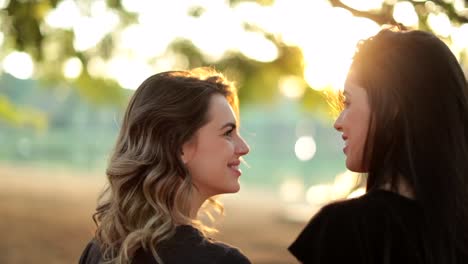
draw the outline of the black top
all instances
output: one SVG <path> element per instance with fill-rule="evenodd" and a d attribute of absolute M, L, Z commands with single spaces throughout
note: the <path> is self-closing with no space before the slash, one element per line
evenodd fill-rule
<path fill-rule="evenodd" d="M 186 225 L 178 226 L 174 236 L 168 240 L 161 242 L 158 253 L 165 264 L 231 264 L 250 264 L 251 262 L 237 249 L 222 243 L 209 241 L 196 228 Z M 98 264 L 101 260 L 101 253 L 98 245 L 96 241 L 92 240 L 85 249 L 80 258 L 79 264 Z M 159 264 L 153 257 L 150 251 L 146 252 L 141 247 L 136 253 L 132 261 L 133 264 Z"/>
<path fill-rule="evenodd" d="M 293 244 L 289 247 L 289 251 L 302 263 L 410 263 L 414 264 L 424 263 L 423 254 L 423 237 L 424 231 L 421 225 L 422 219 L 422 209 L 416 201 L 389 191 L 375 190 L 357 198 L 333 203 L 322 208 L 311 220 Z"/>

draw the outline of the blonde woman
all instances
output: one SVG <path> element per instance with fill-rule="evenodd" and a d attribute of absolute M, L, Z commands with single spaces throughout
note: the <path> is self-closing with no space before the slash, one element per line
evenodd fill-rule
<path fill-rule="evenodd" d="M 212 240 L 205 235 L 208 228 L 196 219 L 201 206 L 207 201 L 219 205 L 212 197 L 219 194 L 239 192 L 240 158 L 249 152 L 249 147 L 240 135 L 238 129 L 238 100 L 235 87 L 219 73 L 207 68 L 199 68 L 191 71 L 173 71 L 156 74 L 145 80 L 135 92 L 127 108 L 113 154 L 107 170 L 108 187 L 101 197 L 94 217 L 97 227 L 95 237 L 86 247 L 80 259 L 80 264 L 107 263 L 157 263 L 161 264 L 184 263 L 251 263 L 238 249 Z"/>

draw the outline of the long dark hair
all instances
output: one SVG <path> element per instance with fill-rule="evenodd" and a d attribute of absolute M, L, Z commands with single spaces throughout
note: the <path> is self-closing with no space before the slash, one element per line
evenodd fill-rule
<path fill-rule="evenodd" d="M 207 227 L 195 220 L 190 219 L 189 201 L 193 188 L 191 177 L 181 158 L 182 146 L 185 142 L 189 141 L 199 128 L 209 121 L 208 110 L 211 97 L 216 94 L 223 95 L 238 115 L 238 100 L 235 86 L 220 74 L 209 68 L 199 68 L 191 71 L 173 71 L 156 74 L 145 80 L 135 92 L 128 105 L 116 144 L 106 172 L 109 184 L 107 189 L 102 193 L 94 218 L 97 225 L 96 237 L 107 263 L 129 263 L 136 250 L 143 247 L 151 252 L 158 262 L 163 263 L 157 253 L 160 243 L 173 235 L 177 224 L 189 224 L 197 226 L 203 232 Z M 223 208 L 211 197 L 209 201 Z"/>
<path fill-rule="evenodd" d="M 371 121 L 366 142 L 363 160 L 368 166 L 367 191 L 377 189 L 388 183 L 395 192 L 401 179 L 406 182 L 423 208 L 426 231 L 424 242 L 426 263 L 462 263 L 457 257 L 461 251 L 467 257 L 468 253 L 468 88 L 464 74 L 457 60 L 445 43 L 431 33 L 420 31 L 396 31 L 386 29 L 359 44 L 350 71 L 357 82 L 366 90 L 371 110 Z"/>

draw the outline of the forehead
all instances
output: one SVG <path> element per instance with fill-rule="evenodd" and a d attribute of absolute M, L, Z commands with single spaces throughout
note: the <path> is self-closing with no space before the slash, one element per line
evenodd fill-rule
<path fill-rule="evenodd" d="M 343 93 L 345 97 L 350 98 L 354 100 L 363 100 L 367 101 L 367 92 L 365 88 L 361 85 L 351 79 L 347 79 L 344 89 Z"/>
<path fill-rule="evenodd" d="M 344 93 L 349 95 L 351 92 L 351 94 L 356 90 L 362 89 L 365 90 L 358 78 L 358 76 L 355 72 L 351 71 L 350 71 L 346 79 L 344 86 Z"/>
<path fill-rule="evenodd" d="M 214 94 L 210 99 L 209 107 L 208 110 L 208 114 L 209 122 L 213 121 L 214 122 L 230 122 L 237 123 L 237 121 L 235 113 L 233 109 L 227 100 L 224 96 L 219 94 Z"/>

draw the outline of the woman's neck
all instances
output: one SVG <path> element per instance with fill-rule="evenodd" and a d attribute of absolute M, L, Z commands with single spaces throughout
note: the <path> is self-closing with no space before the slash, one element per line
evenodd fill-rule
<path fill-rule="evenodd" d="M 190 217 L 192 220 L 196 220 L 200 209 L 203 204 L 207 199 L 195 189 L 194 188 L 190 201 Z"/>
<path fill-rule="evenodd" d="M 194 191 L 188 200 L 188 208 L 185 209 L 189 211 L 187 216 L 184 212 L 183 214 L 179 214 L 179 217 L 176 216 L 176 219 L 173 219 L 176 226 L 185 225 L 191 225 L 195 219 L 196 220 L 197 220 L 199 211 L 206 199 L 202 198 L 202 196 L 197 192 L 199 191 L 194 190 Z"/>

